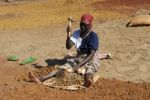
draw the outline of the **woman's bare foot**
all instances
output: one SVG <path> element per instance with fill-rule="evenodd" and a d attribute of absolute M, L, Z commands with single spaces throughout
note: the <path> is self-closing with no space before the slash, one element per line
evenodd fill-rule
<path fill-rule="evenodd" d="M 87 74 L 85 74 L 85 81 L 84 86 L 88 88 L 93 84 L 93 74 L 89 73 Z"/>
<path fill-rule="evenodd" d="M 42 82 L 36 77 L 35 76 L 32 72 L 29 72 L 29 76 L 28 76 L 31 82 L 36 82 L 34 83 L 42 84 Z"/>
<path fill-rule="evenodd" d="M 106 53 L 108 54 L 99 54 L 98 56 L 100 60 L 105 59 L 112 59 L 112 57 L 111 53 Z"/>
<path fill-rule="evenodd" d="M 107 55 L 107 59 L 112 59 L 112 57 L 111 53 L 108 53 Z"/>

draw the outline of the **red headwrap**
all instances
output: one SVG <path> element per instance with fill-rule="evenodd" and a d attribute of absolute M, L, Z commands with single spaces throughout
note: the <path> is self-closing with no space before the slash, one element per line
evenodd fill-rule
<path fill-rule="evenodd" d="M 93 18 L 93 16 L 89 14 L 84 14 L 83 16 L 82 14 L 81 20 L 82 20 L 87 24 L 92 24 Z"/>

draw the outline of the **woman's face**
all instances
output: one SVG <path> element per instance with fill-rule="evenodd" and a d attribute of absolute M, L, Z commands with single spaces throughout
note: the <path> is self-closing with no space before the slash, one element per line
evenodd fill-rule
<path fill-rule="evenodd" d="M 89 32 L 91 28 L 91 25 L 89 24 L 87 24 L 83 21 L 80 22 L 80 27 L 81 33 L 85 34 Z"/>

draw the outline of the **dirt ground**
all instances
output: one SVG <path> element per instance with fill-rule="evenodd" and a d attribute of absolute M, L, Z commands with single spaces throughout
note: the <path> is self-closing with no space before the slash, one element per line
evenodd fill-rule
<path fill-rule="evenodd" d="M 40 1 L 36 2 L 36 0 L 21 1 L 21 0 L 11 1 L 13 2 L 6 3 L 0 2 L 0 24 L 0 80 L 0 100 L 50 100 L 48 99 L 57 100 L 82 100 L 80 99 L 89 100 L 150 100 L 150 67 L 149 69 L 150 61 L 150 26 L 142 27 L 125 27 L 126 23 L 134 16 L 141 14 L 150 14 L 150 0 L 136 0 L 132 1 L 128 0 L 88 0 L 90 1 L 84 0 L 81 2 L 78 0 L 75 2 L 72 0 L 58 0 L 56 5 L 54 1 L 48 0 Z M 73 29 L 78 28 L 79 19 L 81 15 L 87 11 L 93 14 L 95 18 L 94 23 L 93 30 L 96 31 L 100 39 L 100 43 L 99 52 L 103 53 L 110 52 L 114 58 L 111 60 L 101 60 L 101 68 L 100 79 L 92 86 L 88 90 L 70 91 L 62 90 L 48 87 L 32 83 L 26 81 L 28 78 L 28 73 L 31 71 L 39 72 L 38 75 L 45 74 L 51 69 L 47 68 L 40 69 L 35 67 L 35 63 L 37 63 L 51 67 L 57 65 L 63 65 L 63 58 L 69 51 L 65 47 L 66 32 L 65 34 L 67 21 L 65 21 L 69 15 L 72 15 L 76 22 L 73 25 Z M 30 56 L 34 56 L 38 59 L 34 63 L 21 66 L 19 62 Z M 16 62 L 7 61 L 7 57 L 11 55 L 18 55 L 20 59 Z M 72 49 L 71 52 L 75 52 L 75 49 Z M 79 10 L 78 13 L 74 11 Z M 53 10 L 49 8 L 54 8 Z"/>

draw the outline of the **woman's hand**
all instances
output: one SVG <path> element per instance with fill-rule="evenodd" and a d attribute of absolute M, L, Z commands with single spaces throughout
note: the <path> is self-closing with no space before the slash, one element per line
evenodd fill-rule
<path fill-rule="evenodd" d="M 77 66 L 73 67 L 75 69 L 73 69 L 75 73 L 79 73 L 78 72 L 79 67 Z"/>
<path fill-rule="evenodd" d="M 66 31 L 68 36 L 70 36 L 71 31 L 72 31 L 70 26 L 68 24 Z"/>

